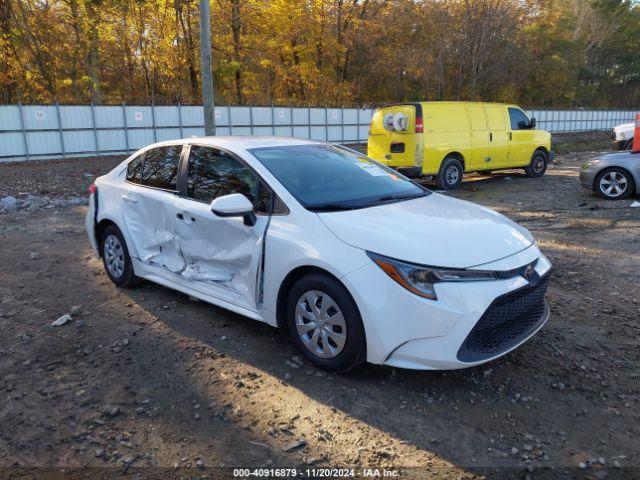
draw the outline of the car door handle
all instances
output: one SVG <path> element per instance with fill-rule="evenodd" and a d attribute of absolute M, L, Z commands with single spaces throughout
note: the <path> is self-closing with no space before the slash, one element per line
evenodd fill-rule
<path fill-rule="evenodd" d="M 512 138 L 512 132 L 509 132 L 509 139 L 511 142 Z"/>
<path fill-rule="evenodd" d="M 192 216 L 188 216 L 188 218 L 186 220 L 183 213 L 176 213 L 176 217 L 181 220 L 187 221 L 189 223 L 194 222 L 197 220 Z"/>
<path fill-rule="evenodd" d="M 493 138 L 492 132 L 490 132 L 489 135 L 489 141 L 492 142 Z"/>
<path fill-rule="evenodd" d="M 130 203 L 138 203 L 138 201 L 136 198 L 128 196 L 129 195 L 124 194 L 123 196 L 122 194 L 122 199 L 127 202 Z"/>

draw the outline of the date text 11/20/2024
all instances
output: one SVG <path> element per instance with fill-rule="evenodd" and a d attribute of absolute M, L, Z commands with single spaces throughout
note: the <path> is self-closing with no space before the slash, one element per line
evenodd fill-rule
<path fill-rule="evenodd" d="M 237 478 L 264 477 L 263 478 L 293 478 L 297 477 L 306 478 L 397 478 L 401 475 L 398 470 L 390 469 L 368 468 L 357 469 L 343 468 L 308 468 L 304 469 L 286 468 L 268 468 L 246 469 L 239 468 L 233 470 L 233 476 Z"/>

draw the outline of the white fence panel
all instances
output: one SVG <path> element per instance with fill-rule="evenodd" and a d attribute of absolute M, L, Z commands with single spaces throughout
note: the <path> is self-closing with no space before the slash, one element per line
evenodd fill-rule
<path fill-rule="evenodd" d="M 90 105 L 74 106 L 42 105 L 0 105 L 0 161 L 78 156 L 123 154 L 157 141 L 200 136 L 204 134 L 204 116 L 202 106 L 173 106 L 127 105 L 97 106 Z M 281 135 L 343 143 L 366 142 L 373 109 L 270 106 L 217 106 L 214 112 L 218 135 Z M 549 130 L 553 133 L 611 129 L 615 125 L 633 121 L 636 111 L 529 110 L 528 114 L 537 119 L 538 128 Z"/>

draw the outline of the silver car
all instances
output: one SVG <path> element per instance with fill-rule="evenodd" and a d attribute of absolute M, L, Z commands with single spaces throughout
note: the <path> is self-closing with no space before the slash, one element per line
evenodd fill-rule
<path fill-rule="evenodd" d="M 580 179 L 582 186 L 591 191 L 595 191 L 604 198 L 611 199 L 622 199 L 627 197 L 633 193 L 640 193 L 640 153 L 622 152 L 620 153 L 606 154 L 584 163 L 581 168 L 580 175 Z"/>

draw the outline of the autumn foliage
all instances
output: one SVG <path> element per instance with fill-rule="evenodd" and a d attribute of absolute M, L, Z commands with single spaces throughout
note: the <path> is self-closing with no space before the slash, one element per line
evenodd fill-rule
<path fill-rule="evenodd" d="M 640 8 L 635 2 L 609 0 L 212 0 L 211 13 L 216 101 L 223 104 L 366 105 L 416 99 L 461 99 L 516 102 L 531 107 L 637 107 L 640 103 Z M 38 103 L 58 101 L 62 103 L 200 103 L 198 0 L 0 0 L 0 103 Z"/>

